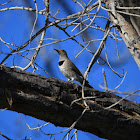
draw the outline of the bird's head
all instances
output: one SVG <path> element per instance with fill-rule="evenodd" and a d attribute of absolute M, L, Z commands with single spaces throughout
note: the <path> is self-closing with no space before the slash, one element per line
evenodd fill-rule
<path fill-rule="evenodd" d="M 55 49 L 53 50 L 57 51 L 60 57 L 64 57 L 68 58 L 67 54 L 65 50 L 59 50 Z"/>

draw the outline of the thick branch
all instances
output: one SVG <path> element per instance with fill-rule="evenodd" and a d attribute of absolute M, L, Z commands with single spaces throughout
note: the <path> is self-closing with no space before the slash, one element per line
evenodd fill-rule
<path fill-rule="evenodd" d="M 35 117 L 42 120 L 51 122 L 57 126 L 68 127 L 80 116 L 84 108 L 82 101 L 75 103 L 70 107 L 72 101 L 81 97 L 81 87 L 73 83 L 66 82 L 53 78 L 49 78 L 42 76 L 22 71 L 15 69 L 7 68 L 9 67 L 0 66 L 0 108 L 7 108 L 11 110 Z M 125 100 L 122 101 L 111 109 L 104 109 L 107 107 L 121 99 L 122 98 L 117 96 L 112 93 L 103 92 L 93 89 L 85 88 L 85 96 L 93 96 L 97 98 L 88 100 L 86 101 L 90 108 L 88 111 L 87 110 L 80 120 L 76 125 L 75 128 L 91 133 L 103 138 L 111 139 L 116 140 L 131 139 L 135 140 L 140 139 L 140 107 L 135 103 Z"/>
<path fill-rule="evenodd" d="M 130 16 L 129 13 L 131 14 L 131 11 L 125 10 L 118 10 L 116 7 L 116 5 L 122 7 L 128 6 L 129 7 L 135 7 L 139 6 L 139 1 L 137 0 L 135 2 L 130 0 L 120 0 L 122 1 L 116 0 L 118 1 L 112 0 L 104 0 L 105 2 L 106 7 L 109 9 L 109 15 L 110 19 L 113 23 L 118 25 L 117 28 L 125 43 L 134 59 L 137 64 L 140 70 L 140 36 L 139 38 L 140 30 L 140 26 L 138 21 L 140 21 L 140 17 Z M 139 10 L 133 10 L 133 13 L 137 13 L 139 14 Z M 132 14 L 134 15 L 136 14 Z"/>

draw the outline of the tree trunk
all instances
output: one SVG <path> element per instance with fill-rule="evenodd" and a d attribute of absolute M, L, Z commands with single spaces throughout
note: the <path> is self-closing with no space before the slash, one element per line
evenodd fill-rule
<path fill-rule="evenodd" d="M 134 59 L 139 68 L 140 68 L 140 10 L 136 9 L 127 9 L 127 7 L 140 7 L 140 1 L 138 0 L 104 0 L 104 2 L 106 6 L 110 11 L 109 12 L 109 17 L 113 24 L 117 26 L 116 27 L 124 41 Z"/>

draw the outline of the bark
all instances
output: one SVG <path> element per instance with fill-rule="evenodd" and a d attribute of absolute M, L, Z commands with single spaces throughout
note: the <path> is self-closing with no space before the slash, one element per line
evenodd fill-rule
<path fill-rule="evenodd" d="M 0 66 L 0 108 L 7 108 L 10 110 L 22 113 L 45 121 L 50 122 L 57 126 L 68 127 L 72 125 L 74 121 L 76 121 L 82 112 L 85 108 L 82 101 L 77 102 L 70 106 L 72 101 L 81 97 L 81 86 L 73 83 L 63 81 L 53 78 L 49 78 L 35 74 L 30 73 L 22 71 L 16 69 L 12 69 L 4 66 Z M 110 139 L 115 140 L 123 140 L 127 139 L 140 140 L 140 106 L 137 104 L 127 100 L 123 100 L 111 109 L 104 109 L 121 99 L 121 97 L 117 96 L 112 93 L 107 92 L 103 92 L 93 89 L 89 88 L 85 88 L 84 92 L 86 96 L 92 96 L 97 98 L 91 99 L 86 101 L 90 108 L 85 113 L 75 126 L 79 130 L 80 130 L 94 134 L 102 138 Z"/>
<path fill-rule="evenodd" d="M 117 26 L 116 27 L 124 41 L 134 59 L 140 70 L 140 11 L 140 10 L 136 9 L 120 9 L 120 7 L 140 7 L 140 3 L 139 0 L 104 0 L 104 2 L 106 6 L 110 10 L 109 13 L 109 17 L 113 24 Z M 126 12 L 125 13 L 121 13 L 117 12 L 117 10 L 122 12 Z M 133 14 L 134 15 L 129 15 L 129 14 Z M 137 16 L 138 14 L 139 16 Z"/>

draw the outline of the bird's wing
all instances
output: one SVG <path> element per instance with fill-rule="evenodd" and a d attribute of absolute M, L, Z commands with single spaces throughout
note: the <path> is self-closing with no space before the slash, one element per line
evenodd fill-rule
<path fill-rule="evenodd" d="M 82 73 L 81 73 L 77 67 L 76 67 L 74 63 L 70 61 L 71 69 L 75 72 L 80 76 L 83 77 Z"/>

